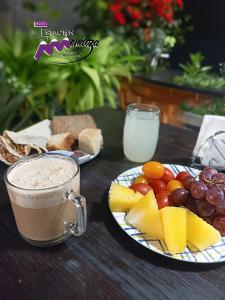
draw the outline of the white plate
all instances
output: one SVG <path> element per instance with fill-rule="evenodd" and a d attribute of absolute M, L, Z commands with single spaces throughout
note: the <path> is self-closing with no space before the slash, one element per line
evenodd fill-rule
<path fill-rule="evenodd" d="M 86 163 L 92 160 L 98 155 L 99 155 L 100 151 L 97 154 L 93 155 L 90 154 L 82 151 L 78 149 L 74 151 L 60 150 L 55 150 L 47 152 L 47 153 L 54 154 L 62 154 L 66 156 L 73 157 L 75 157 L 78 161 L 79 165 L 85 164 Z"/>
<path fill-rule="evenodd" d="M 174 259 L 187 262 L 200 263 L 216 263 L 225 261 L 225 237 L 222 238 L 220 242 L 210 247 L 203 251 L 200 251 L 196 249 L 191 249 L 187 248 L 181 253 L 175 255 L 171 255 L 167 250 L 166 246 L 164 242 L 159 240 L 150 238 L 136 228 L 131 226 L 125 222 L 125 212 L 112 212 L 113 216 L 122 229 L 124 231 L 133 239 L 140 244 L 145 247 L 164 256 Z M 130 186 L 133 181 L 138 175 L 142 174 L 142 166 L 140 166 L 126 171 L 118 176 L 113 182 L 115 182 L 125 186 Z M 190 174 L 195 176 L 199 174 L 199 170 L 185 166 L 169 164 L 165 164 L 166 167 L 173 171 L 174 174 L 177 174 L 182 171 L 188 171 Z"/>

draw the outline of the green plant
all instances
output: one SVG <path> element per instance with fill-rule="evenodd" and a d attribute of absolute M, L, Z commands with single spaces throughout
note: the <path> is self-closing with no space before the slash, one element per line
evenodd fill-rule
<path fill-rule="evenodd" d="M 10 127 L 12 122 L 18 115 L 19 108 L 24 104 L 25 98 L 23 94 L 16 95 L 12 93 L 9 85 L 6 80 L 5 75 L 3 71 L 3 64 L 1 64 L 0 67 L 0 89 L 1 93 L 0 98 L 0 121 L 1 119 L 0 126 L 0 132 L 1 132 L 6 128 Z"/>
<path fill-rule="evenodd" d="M 225 86 L 225 77 L 223 76 L 218 75 L 211 72 L 209 71 L 213 68 L 210 66 L 204 66 L 203 64 L 204 56 L 199 52 L 194 54 L 190 54 L 190 61 L 184 65 L 185 64 L 180 64 L 180 66 L 183 72 L 184 73 L 180 76 L 175 77 L 175 82 L 181 84 L 195 87 L 208 88 L 221 88 Z"/>
<path fill-rule="evenodd" d="M 165 58 L 172 50 L 176 43 L 184 43 L 184 38 L 186 31 L 190 31 L 192 28 L 189 23 L 191 17 L 187 16 L 183 16 L 179 13 L 183 5 L 183 0 L 173 1 L 133 1 L 99 0 L 101 1 L 93 0 L 88 1 L 83 0 L 73 9 L 80 14 L 80 21 L 77 25 L 80 30 L 89 35 L 94 32 L 98 32 L 103 36 L 112 35 L 121 36 L 124 40 L 128 40 L 133 44 L 133 48 L 146 59 L 140 66 L 142 72 L 148 72 L 154 70 L 156 65 L 164 67 L 169 64 Z"/>
<path fill-rule="evenodd" d="M 197 105 L 186 103 L 182 103 L 181 105 L 181 109 L 185 111 L 194 113 L 200 115 L 210 114 L 215 115 L 220 115 L 225 116 L 225 98 L 219 98 L 209 101 L 205 101 Z"/>
<path fill-rule="evenodd" d="M 51 64 L 47 63 L 48 56 L 43 57 L 38 61 L 34 61 L 33 57 L 38 41 L 30 33 L 23 33 L 18 30 L 9 30 L 4 36 L 0 36 L 0 60 L 4 65 L 5 78 L 12 94 L 23 96 L 23 101 L 19 102 L 18 113 L 15 118 L 9 113 L 5 113 L 5 118 L 11 121 L 4 127 L 13 127 L 17 121 L 18 125 L 17 128 L 30 124 L 34 121 L 52 117 L 53 115 L 67 113 L 69 114 L 83 111 L 98 106 L 109 105 L 112 107 L 116 107 L 116 97 L 119 86 L 119 80 L 120 76 L 131 77 L 131 72 L 136 71 L 136 62 L 142 58 L 131 54 L 129 43 L 123 43 L 110 37 L 100 40 L 100 46 L 95 48 L 92 53 L 88 58 L 72 64 L 61 65 Z M 4 105 L 4 101 L 0 97 L 0 106 Z M 11 103 L 13 98 L 9 98 L 7 103 Z"/>

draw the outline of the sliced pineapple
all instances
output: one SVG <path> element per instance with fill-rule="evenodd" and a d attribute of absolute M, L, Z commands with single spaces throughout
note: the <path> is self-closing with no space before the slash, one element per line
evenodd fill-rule
<path fill-rule="evenodd" d="M 111 211 L 116 212 L 123 212 L 127 211 L 140 200 L 143 196 L 141 193 L 137 192 L 136 193 L 131 189 L 125 186 L 116 183 L 112 183 L 110 193 L 110 197 L 109 202 Z"/>
<path fill-rule="evenodd" d="M 163 233 L 161 221 L 159 216 L 159 212 L 157 202 L 155 198 L 153 190 L 150 190 L 142 199 L 138 201 L 138 203 L 133 206 L 128 213 L 125 219 L 127 223 L 137 228 L 144 233 L 145 233 L 154 238 L 159 239 L 163 239 Z"/>
<path fill-rule="evenodd" d="M 193 245 L 200 250 L 204 250 L 210 246 L 220 241 L 221 237 L 220 232 L 201 218 L 189 210 L 187 210 L 187 239 L 189 243 Z"/>
<path fill-rule="evenodd" d="M 187 245 L 186 223 L 186 209 L 184 208 L 168 206 L 163 208 L 159 211 L 163 226 L 164 241 L 165 241 L 168 251 L 172 254 L 183 252 Z"/>

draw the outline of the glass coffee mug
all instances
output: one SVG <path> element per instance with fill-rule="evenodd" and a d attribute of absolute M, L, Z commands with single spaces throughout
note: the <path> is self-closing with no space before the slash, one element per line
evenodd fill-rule
<path fill-rule="evenodd" d="M 127 106 L 126 118 L 124 128 L 123 141 L 124 153 L 127 158 L 128 159 L 134 162 L 145 162 L 151 160 L 155 152 L 158 140 L 160 120 L 160 109 L 156 106 L 147 104 L 135 103 Z"/>
<path fill-rule="evenodd" d="M 5 180 L 13 211 L 18 230 L 20 234 L 26 241 L 35 246 L 49 246 L 58 244 L 68 239 L 71 235 L 78 236 L 82 235 L 86 229 L 86 199 L 79 194 L 80 190 L 80 169 L 78 163 L 72 158 L 57 154 L 43 154 L 30 156 L 23 158 L 8 168 L 5 174 Z"/>

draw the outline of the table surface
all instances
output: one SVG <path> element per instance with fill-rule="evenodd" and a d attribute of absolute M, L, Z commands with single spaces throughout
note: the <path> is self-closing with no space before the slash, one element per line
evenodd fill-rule
<path fill-rule="evenodd" d="M 66 242 L 60 245 L 49 248 L 36 248 L 23 241 L 18 234 L 3 179 L 3 174 L 6 169 L 6 165 L 0 164 L 0 262 L 0 299 L 114 299 L 183 299 L 225 299 L 225 266 L 221 264 L 202 265 L 189 263 L 181 263 L 159 255 L 139 245 L 123 232 L 115 222 L 108 208 L 108 190 L 112 179 L 122 172 L 137 165 L 128 161 L 124 158 L 122 146 L 122 131 L 124 119 L 124 112 L 103 108 L 91 111 L 98 125 L 103 130 L 105 145 L 100 155 L 92 161 L 81 167 L 81 192 L 87 198 L 88 216 L 88 223 L 87 232 L 81 237 L 72 237 Z M 191 130 L 161 125 L 159 141 L 154 159 L 166 163 L 189 164 L 191 153 L 197 137 L 197 133 Z"/>

